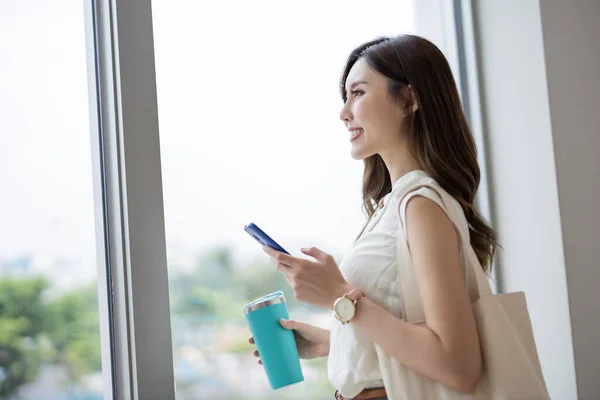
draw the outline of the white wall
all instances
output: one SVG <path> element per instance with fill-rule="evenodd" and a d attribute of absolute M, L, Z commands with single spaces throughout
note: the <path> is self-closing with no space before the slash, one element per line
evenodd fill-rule
<path fill-rule="evenodd" d="M 598 208 L 600 204 L 600 114 L 600 30 L 600 0 L 542 0 L 540 4 L 542 21 L 550 109 L 558 188 L 569 303 L 579 399 L 600 399 L 600 296 L 600 212 Z"/>
<path fill-rule="evenodd" d="M 597 132 L 600 125 L 600 113 L 594 111 L 600 104 L 600 44 L 600 28 L 596 21 L 600 14 L 600 2 L 592 0 L 506 0 L 502 1 L 472 0 L 479 56 L 484 126 L 487 138 L 493 217 L 504 249 L 499 256 L 499 288 L 505 292 L 525 290 L 527 297 L 543 369 L 551 396 L 556 399 L 591 399 L 600 396 L 599 380 L 595 376 L 600 369 L 600 311 L 595 293 L 600 291 L 600 246 L 597 226 L 600 222 L 599 212 L 593 209 L 593 204 L 600 204 L 600 136 Z"/>

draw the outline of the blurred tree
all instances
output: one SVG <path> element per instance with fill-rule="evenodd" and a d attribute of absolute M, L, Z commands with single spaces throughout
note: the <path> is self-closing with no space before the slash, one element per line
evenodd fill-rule
<path fill-rule="evenodd" d="M 234 279 L 234 286 L 239 287 L 244 297 L 244 301 L 248 302 L 281 289 L 284 293 L 289 307 L 298 307 L 304 304 L 295 299 L 292 289 L 287 283 L 283 274 L 277 270 L 270 261 L 261 260 L 255 261 L 244 267 L 237 270 Z"/>
<path fill-rule="evenodd" d="M 55 351 L 54 362 L 66 367 L 69 384 L 77 383 L 82 376 L 101 369 L 99 314 L 96 284 L 77 288 L 69 292 L 64 293 L 51 300 L 47 306 L 47 318 L 46 329 Z"/>
<path fill-rule="evenodd" d="M 218 246 L 199 256 L 194 274 L 195 283 L 214 289 L 229 289 L 232 281 L 232 277 L 235 269 L 233 258 L 233 254 L 231 248 L 227 246 Z"/>
<path fill-rule="evenodd" d="M 224 246 L 213 248 L 205 253 L 199 255 L 195 269 L 190 272 L 172 273 L 169 278 L 170 302 L 173 322 L 177 325 L 180 321 L 185 321 L 185 325 L 191 328 L 196 328 L 202 324 L 211 323 L 219 324 L 240 316 L 238 304 L 235 299 L 238 292 L 232 286 L 233 271 L 235 270 L 231 248 Z"/>
<path fill-rule="evenodd" d="M 45 316 L 45 306 L 42 300 L 42 293 L 48 285 L 45 279 L 39 278 L 28 278 L 26 279 L 4 279 L 0 281 L 0 398 L 4 398 L 17 392 L 21 386 L 34 380 L 38 373 L 40 366 L 40 349 L 37 344 L 37 337 L 43 331 Z"/>
<path fill-rule="evenodd" d="M 58 364 L 66 368 L 69 383 L 75 385 L 84 374 L 101 370 L 100 342 L 97 298 L 95 285 L 86 286 L 59 295 L 47 301 L 45 292 L 49 287 L 48 281 L 42 277 L 5 279 L 0 281 L 0 398 L 6 398 L 17 393 L 20 387 L 36 379 L 42 362 Z"/>
<path fill-rule="evenodd" d="M 234 267 L 231 249 L 225 246 L 220 246 L 200 255 L 193 271 L 187 272 L 172 273 L 169 278 L 170 300 L 172 313 L 183 315 L 193 314 L 202 318 L 218 317 L 219 313 L 225 311 L 233 300 L 231 296 L 236 294 L 231 286 Z"/>

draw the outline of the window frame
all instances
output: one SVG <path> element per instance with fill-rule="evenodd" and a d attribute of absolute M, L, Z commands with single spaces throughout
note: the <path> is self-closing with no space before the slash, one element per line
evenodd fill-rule
<path fill-rule="evenodd" d="M 97 248 L 98 281 L 104 390 L 106 399 L 175 399 L 163 203 L 158 126 L 156 85 L 151 1 L 87 0 L 85 5 L 90 113 Z"/>

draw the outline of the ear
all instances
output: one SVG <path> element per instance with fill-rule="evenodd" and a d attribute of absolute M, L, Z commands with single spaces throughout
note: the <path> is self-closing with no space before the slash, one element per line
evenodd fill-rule
<path fill-rule="evenodd" d="M 412 113 L 416 112 L 419 108 L 417 101 L 412 85 L 409 84 L 408 87 L 409 95 L 410 100 L 408 101 L 409 107 L 407 107 L 411 112 Z"/>

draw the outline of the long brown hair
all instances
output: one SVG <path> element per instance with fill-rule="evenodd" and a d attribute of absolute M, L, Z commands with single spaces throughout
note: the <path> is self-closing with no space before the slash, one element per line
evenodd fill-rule
<path fill-rule="evenodd" d="M 346 102 L 345 84 L 350 70 L 360 58 L 372 68 L 389 79 L 388 89 L 391 99 L 403 104 L 410 100 L 410 91 L 419 108 L 407 117 L 404 131 L 411 154 L 420 162 L 424 170 L 461 204 L 468 223 L 471 244 L 485 272 L 490 272 L 497 244 L 497 235 L 475 208 L 474 200 L 480 181 L 480 171 L 477 159 L 476 146 L 461 105 L 459 94 L 449 65 L 443 54 L 434 44 L 423 38 L 413 35 L 403 35 L 395 37 L 382 37 L 360 45 L 349 55 L 340 83 L 341 98 Z M 375 206 L 392 188 L 391 178 L 382 157 L 376 154 L 365 159 L 362 192 L 364 210 L 370 220 L 375 211 Z"/>

